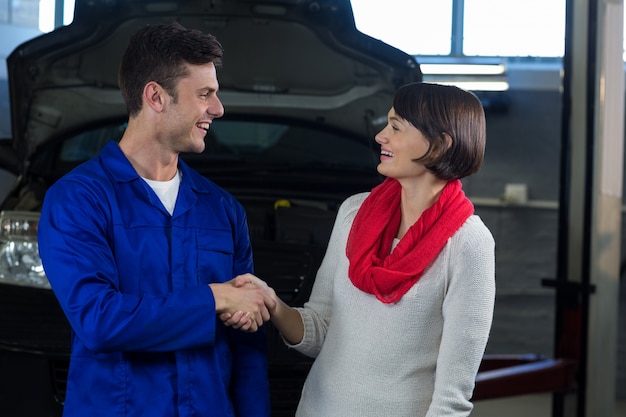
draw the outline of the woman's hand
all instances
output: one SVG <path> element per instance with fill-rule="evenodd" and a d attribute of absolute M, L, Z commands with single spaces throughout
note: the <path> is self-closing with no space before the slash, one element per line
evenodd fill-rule
<path fill-rule="evenodd" d="M 256 331 L 264 322 L 270 320 L 270 315 L 275 312 L 277 303 L 277 297 L 275 291 L 270 287 L 264 281 L 252 274 L 248 273 L 237 276 L 227 283 L 239 289 L 253 289 L 262 292 L 266 310 L 268 314 L 262 315 L 262 323 L 251 312 L 239 310 L 234 312 L 227 311 L 220 314 L 219 317 L 223 321 L 224 325 L 245 331 L 252 332 Z"/>

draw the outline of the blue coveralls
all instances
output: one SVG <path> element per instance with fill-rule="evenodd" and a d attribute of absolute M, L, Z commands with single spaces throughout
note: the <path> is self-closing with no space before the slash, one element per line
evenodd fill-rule
<path fill-rule="evenodd" d="M 244 209 L 232 196 L 179 160 L 182 178 L 173 216 L 169 215 L 154 192 L 137 174 L 116 143 L 110 142 L 95 159 L 83 164 L 55 183 L 46 194 L 39 225 L 39 251 L 51 286 L 73 329 L 72 349 L 64 416 L 148 417 L 269 416 L 270 412 L 265 332 L 246 333 L 223 326 L 216 314 L 214 297 L 208 284 L 227 281 L 239 274 L 253 271 L 252 254 Z"/>

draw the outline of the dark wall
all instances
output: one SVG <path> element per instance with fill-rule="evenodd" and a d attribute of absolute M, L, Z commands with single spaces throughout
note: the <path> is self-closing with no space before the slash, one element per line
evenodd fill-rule
<path fill-rule="evenodd" d="M 466 194 L 475 201 L 476 210 L 493 233 L 496 243 L 496 270 L 497 294 L 493 328 L 487 351 L 491 353 L 538 353 L 553 357 L 554 319 L 554 289 L 542 287 L 541 280 L 556 278 L 557 234 L 561 139 L 561 97 L 558 92 L 542 91 L 510 91 L 508 111 L 487 112 L 488 134 L 485 162 L 480 172 L 464 181 Z M 626 319 L 619 321 L 617 396 L 626 399 Z M 506 183 L 522 183 L 527 185 L 529 201 L 539 204 L 518 207 L 502 205 L 497 200 L 503 195 Z M 620 293 L 620 317 L 626 317 L 626 287 L 622 278 Z M 626 228 L 622 219 L 622 242 L 625 242 Z M 622 243 L 623 253 L 626 244 Z"/>
<path fill-rule="evenodd" d="M 554 201 L 558 200 L 559 184 L 559 168 L 561 133 L 561 96 L 555 92 L 533 91 L 507 91 L 508 103 L 507 109 L 491 111 L 486 107 L 487 125 L 487 145 L 484 164 L 480 172 L 475 175 L 468 184 L 472 186 L 470 193 L 482 197 L 501 197 L 506 183 L 524 183 L 528 185 L 529 199 Z"/>

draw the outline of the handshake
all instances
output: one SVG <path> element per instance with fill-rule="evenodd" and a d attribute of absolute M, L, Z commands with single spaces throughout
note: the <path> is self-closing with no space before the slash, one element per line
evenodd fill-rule
<path fill-rule="evenodd" d="M 248 332 L 255 332 L 274 315 L 279 305 L 285 305 L 277 296 L 274 290 L 270 287 L 264 281 L 252 274 L 247 273 L 238 276 L 227 282 L 219 284 L 210 284 L 215 300 L 217 313 L 224 325 Z"/>

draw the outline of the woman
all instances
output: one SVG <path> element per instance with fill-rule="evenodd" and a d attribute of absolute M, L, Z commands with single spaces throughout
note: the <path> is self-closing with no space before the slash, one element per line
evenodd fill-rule
<path fill-rule="evenodd" d="M 293 308 L 278 299 L 272 289 L 266 288 L 277 302 L 270 318 L 289 346 L 316 359 L 306 380 L 296 417 L 340 416 L 377 417 L 386 416 L 468 416 L 473 408 L 470 399 L 491 326 L 495 293 L 494 239 L 462 191 L 459 179 L 477 172 L 482 163 L 485 145 L 485 116 L 479 100 L 472 94 L 456 87 L 425 83 L 414 83 L 401 87 L 396 93 L 386 126 L 374 139 L 382 147 L 378 171 L 387 179 L 370 192 L 351 196 L 340 207 L 325 257 L 319 269 L 310 299 L 302 308 Z M 243 322 L 243 313 L 224 318 L 227 324 L 237 326 Z M 257 277 L 246 275 L 239 278 L 241 285 L 246 282 L 264 285 Z"/>

